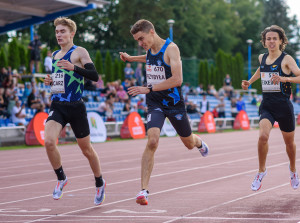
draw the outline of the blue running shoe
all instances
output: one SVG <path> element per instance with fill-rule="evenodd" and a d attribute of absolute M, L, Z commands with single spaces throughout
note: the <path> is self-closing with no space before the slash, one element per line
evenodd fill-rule
<path fill-rule="evenodd" d="M 53 192 L 53 199 L 57 200 L 61 198 L 63 195 L 63 189 L 67 184 L 68 181 L 67 178 L 64 180 L 60 180 L 60 181 L 58 180 Z"/>
<path fill-rule="evenodd" d="M 103 180 L 103 186 L 99 187 L 96 187 L 96 192 L 94 202 L 95 205 L 100 205 L 104 202 L 105 198 L 105 191 L 106 183 L 104 179 Z"/>

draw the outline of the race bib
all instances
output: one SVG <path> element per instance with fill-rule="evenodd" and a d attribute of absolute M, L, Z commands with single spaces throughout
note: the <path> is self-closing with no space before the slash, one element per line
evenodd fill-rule
<path fill-rule="evenodd" d="M 152 84 L 152 85 L 160 83 L 166 80 L 165 70 L 164 66 L 148 65 L 147 64 L 146 72 L 147 84 Z"/>
<path fill-rule="evenodd" d="M 280 83 L 276 84 L 274 84 L 271 80 L 273 74 L 278 75 L 280 74 L 277 72 L 261 72 L 261 76 L 262 90 L 264 92 L 278 92 L 282 91 L 280 89 Z"/>
<path fill-rule="evenodd" d="M 64 72 L 60 72 L 58 73 L 53 73 L 52 72 L 51 77 L 53 81 L 51 87 L 51 92 L 52 94 L 65 93 L 65 86 L 64 82 L 65 78 L 64 79 L 65 75 Z"/>

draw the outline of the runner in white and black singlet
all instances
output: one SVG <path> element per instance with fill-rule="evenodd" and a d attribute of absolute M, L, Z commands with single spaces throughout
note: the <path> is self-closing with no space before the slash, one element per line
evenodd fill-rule
<path fill-rule="evenodd" d="M 82 98 L 84 78 L 98 82 L 98 74 L 86 48 L 75 46 L 73 40 L 76 30 L 76 23 L 70 19 L 63 17 L 55 19 L 54 23 L 57 41 L 61 49 L 52 53 L 52 74 L 45 77 L 45 85 L 51 85 L 51 105 L 49 115 L 45 127 L 45 146 L 49 160 L 57 176 L 57 183 L 53 192 L 53 197 L 56 201 L 61 198 L 63 194 L 63 189 L 68 181 L 63 169 L 60 154 L 56 144 L 58 138 L 62 129 L 69 123 L 75 135 L 78 145 L 88 160 L 95 178 L 96 192 L 94 199 L 94 204 L 99 205 L 105 200 L 105 182 L 102 177 L 99 158 L 90 141 L 90 131 L 87 116 L 86 108 Z"/>
<path fill-rule="evenodd" d="M 140 94 L 146 94 L 146 102 L 148 107 L 147 124 L 147 128 L 148 142 L 142 158 L 141 185 L 142 189 L 138 194 L 136 198 L 137 203 L 143 205 L 148 205 L 148 186 L 154 163 L 154 154 L 157 148 L 161 129 L 167 116 L 176 130 L 185 146 L 189 149 L 198 148 L 203 157 L 208 155 L 208 146 L 196 135 L 192 133 L 181 92 L 182 76 L 182 68 L 180 54 L 179 50 L 176 44 L 169 39 L 165 40 L 159 37 L 155 31 L 153 24 L 146 20 L 140 20 L 135 23 L 131 29 L 131 33 L 140 46 L 146 50 L 147 54 L 138 56 L 131 56 L 124 52 L 120 52 L 120 57 L 123 61 L 136 62 L 141 62 L 146 63 L 146 71 L 147 87 L 139 86 L 130 87 L 128 93 L 133 96 Z"/>
<path fill-rule="evenodd" d="M 251 188 L 254 191 L 260 190 L 262 178 L 267 174 L 266 165 L 266 159 L 268 151 L 268 141 L 271 129 L 275 121 L 277 121 L 283 136 L 286 145 L 286 149 L 290 162 L 289 168 L 290 170 L 291 185 L 293 189 L 297 189 L 299 186 L 299 179 L 296 170 L 296 146 L 294 141 L 295 129 L 295 119 L 293 106 L 290 100 L 291 90 L 291 85 L 290 80 L 292 73 L 299 77 L 300 71 L 294 59 L 289 55 L 283 52 L 288 41 L 284 31 L 281 27 L 274 25 L 267 27 L 261 34 L 261 41 L 264 47 L 268 49 L 268 53 L 262 54 L 259 57 L 260 66 L 250 80 L 242 80 L 242 87 L 245 91 L 252 83 L 261 78 L 263 97 L 259 110 L 260 117 L 259 128 L 260 128 L 258 146 L 259 170 L 252 183 Z"/>

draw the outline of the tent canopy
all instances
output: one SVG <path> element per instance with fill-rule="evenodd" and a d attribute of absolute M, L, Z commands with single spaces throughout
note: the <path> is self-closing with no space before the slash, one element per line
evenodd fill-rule
<path fill-rule="evenodd" d="M 109 4 L 109 1 L 99 0 L 0 0 L 0 34 L 2 34 L 12 30 L 22 29 L 32 25 L 37 24 L 43 23 L 54 19 L 60 16 L 68 16 L 89 10 L 98 8 L 102 8 L 105 4 Z"/>

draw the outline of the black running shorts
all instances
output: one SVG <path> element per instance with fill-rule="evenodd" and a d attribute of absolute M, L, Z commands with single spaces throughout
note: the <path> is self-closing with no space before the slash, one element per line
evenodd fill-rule
<path fill-rule="evenodd" d="M 169 117 L 168 118 L 175 129 L 179 136 L 183 137 L 187 137 L 191 135 L 192 133 L 191 128 L 187 114 L 185 111 L 170 112 L 166 112 L 164 111 L 160 108 L 155 108 L 157 109 L 152 109 L 148 111 L 147 120 L 147 129 L 149 129 L 153 127 L 157 127 L 161 130 L 164 123 L 166 117 Z"/>
<path fill-rule="evenodd" d="M 83 101 L 81 100 L 79 101 L 71 102 L 67 102 L 53 101 L 51 104 L 49 115 L 47 121 L 52 120 L 53 120 L 61 124 L 63 128 L 64 128 L 67 123 L 70 123 L 72 129 L 74 133 L 76 138 L 83 138 L 89 135 L 90 133 L 88 121 L 87 116 L 86 108 Z"/>
<path fill-rule="evenodd" d="M 259 108 L 260 120 L 264 119 L 268 119 L 271 123 L 273 125 L 275 121 L 277 121 L 279 125 L 281 131 L 288 132 L 293 132 L 295 129 L 295 120 L 294 109 L 292 104 L 290 100 L 284 100 L 286 101 L 281 100 L 275 103 L 274 102 L 270 103 L 269 101 L 265 100 L 263 100 Z"/>

